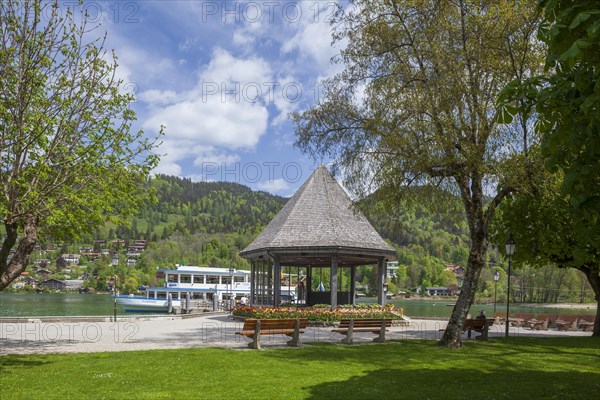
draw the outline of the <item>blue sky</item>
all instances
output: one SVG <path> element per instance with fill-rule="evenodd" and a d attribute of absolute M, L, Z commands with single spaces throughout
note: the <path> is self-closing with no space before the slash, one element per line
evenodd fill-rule
<path fill-rule="evenodd" d="M 166 131 L 159 153 L 164 155 L 156 172 L 191 178 L 196 181 L 226 180 L 242 183 L 253 188 L 285 196 L 291 196 L 317 166 L 313 161 L 293 146 L 294 136 L 293 127 L 288 118 L 290 112 L 301 111 L 313 105 L 318 98 L 319 81 L 340 71 L 340 66 L 331 63 L 330 58 L 339 53 L 339 46 L 331 46 L 330 21 L 337 1 L 229 1 L 173 0 L 113 1 L 86 1 L 84 5 L 91 19 L 97 19 L 108 33 L 107 48 L 114 48 L 119 60 L 119 77 L 123 80 L 125 88 L 136 95 L 137 101 L 134 105 L 140 126 L 149 134 L 157 133 L 160 125 L 165 125 Z"/>

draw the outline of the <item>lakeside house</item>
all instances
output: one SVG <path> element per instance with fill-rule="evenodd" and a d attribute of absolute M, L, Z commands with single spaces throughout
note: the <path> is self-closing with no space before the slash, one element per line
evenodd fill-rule
<path fill-rule="evenodd" d="M 397 261 L 388 261 L 386 265 L 386 278 L 391 279 L 392 279 L 397 276 L 396 275 L 399 268 L 399 262 Z"/>
<path fill-rule="evenodd" d="M 46 279 L 48 276 L 52 274 L 52 271 L 51 271 L 44 269 L 41 268 L 37 270 L 36 274 L 37 276 L 43 278 L 41 279 Z"/>
<path fill-rule="evenodd" d="M 61 257 L 69 264 L 79 264 L 80 260 L 80 255 L 78 254 L 63 254 Z"/>
<path fill-rule="evenodd" d="M 55 279 L 51 278 L 53 279 L 48 279 L 43 281 L 38 284 L 38 288 L 42 289 L 59 290 L 65 290 L 66 287 L 65 282 Z"/>
<path fill-rule="evenodd" d="M 64 280 L 65 288 L 65 290 L 78 290 L 82 288 L 84 281 L 79 279 L 77 280 Z"/>
<path fill-rule="evenodd" d="M 432 287 L 426 287 L 425 290 L 426 290 L 428 295 L 431 296 L 450 296 L 454 294 L 450 288 L 449 287 L 441 286 L 434 286 Z M 420 287 L 416 290 L 418 294 L 422 294 L 421 291 L 422 291 Z"/>

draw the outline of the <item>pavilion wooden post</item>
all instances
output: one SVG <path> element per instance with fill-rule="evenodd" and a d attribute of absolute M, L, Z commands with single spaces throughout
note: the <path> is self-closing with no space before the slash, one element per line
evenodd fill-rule
<path fill-rule="evenodd" d="M 338 266 L 337 255 L 333 254 L 331 258 L 331 272 L 330 276 L 331 304 L 331 309 L 334 310 L 337 308 L 338 303 L 337 299 L 338 287 Z"/>
<path fill-rule="evenodd" d="M 386 300 L 384 289 L 386 267 L 384 258 L 379 258 L 378 261 L 377 280 L 378 298 L 378 302 L 381 306 L 385 306 Z"/>
<path fill-rule="evenodd" d="M 311 296 L 312 294 L 312 266 L 308 265 L 310 266 L 307 266 L 307 275 L 305 285 L 305 305 L 308 306 L 312 304 Z"/>
<path fill-rule="evenodd" d="M 254 301 L 255 289 L 256 268 L 256 261 L 252 261 L 251 264 L 250 286 L 250 306 L 254 306 L 255 300 Z"/>
<path fill-rule="evenodd" d="M 273 296 L 274 302 L 274 307 L 279 307 L 281 298 L 281 264 L 279 258 L 276 258 L 274 265 L 274 277 L 273 281 L 274 285 L 273 291 L 274 290 Z"/>
<path fill-rule="evenodd" d="M 351 266 L 350 275 L 350 303 L 355 306 L 356 294 L 356 266 Z"/>

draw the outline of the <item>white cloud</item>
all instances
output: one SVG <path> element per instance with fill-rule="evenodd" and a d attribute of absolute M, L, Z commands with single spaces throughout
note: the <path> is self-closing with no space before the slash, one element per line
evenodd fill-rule
<path fill-rule="evenodd" d="M 148 103 L 155 105 L 167 105 L 177 101 L 178 99 L 178 95 L 175 91 L 169 90 L 164 91 L 154 89 L 150 90 L 139 92 L 137 99 L 140 101 Z"/>
<path fill-rule="evenodd" d="M 295 31 L 293 37 L 285 41 L 281 48 L 282 53 L 288 55 L 294 51 L 298 51 L 299 55 L 307 61 L 316 64 L 316 70 L 320 71 L 321 75 L 326 77 L 331 76 L 339 70 L 339 66 L 331 63 L 331 59 L 339 53 L 339 49 L 343 44 L 332 45 L 330 18 L 334 10 L 332 2 L 324 2 L 320 10 L 320 14 L 315 15 L 314 3 L 310 3 L 309 10 L 304 11 L 302 20 L 296 24 L 290 25 Z"/>
<path fill-rule="evenodd" d="M 248 33 L 246 30 L 242 29 L 236 29 L 233 34 L 233 43 L 239 46 L 241 46 L 246 47 L 255 42 L 256 38 Z"/>
<path fill-rule="evenodd" d="M 145 126 L 150 127 L 165 126 L 167 134 L 164 141 L 186 139 L 198 144 L 220 146 L 230 149 L 253 149 L 267 129 L 268 112 L 264 106 L 256 105 L 243 102 L 239 103 L 232 101 L 221 102 L 220 97 L 212 97 L 204 101 L 200 99 L 193 101 L 183 101 L 166 107 L 160 110 L 147 120 Z"/>
<path fill-rule="evenodd" d="M 218 47 L 213 53 L 212 59 L 198 74 L 196 85 L 190 90 L 181 92 L 153 90 L 142 92 L 139 97 L 153 110 L 143 125 L 147 131 L 165 125 L 164 149 L 168 156 L 164 165 L 180 164 L 185 159 L 192 158 L 196 166 L 204 162 L 232 163 L 240 160 L 240 156 L 234 151 L 252 151 L 267 130 L 269 118 L 268 103 L 272 94 L 269 83 L 274 81 L 269 63 L 258 57 L 238 58 Z"/>
<path fill-rule="evenodd" d="M 194 166 L 202 166 L 207 164 L 218 165 L 218 166 L 227 165 L 239 162 L 241 158 L 239 155 L 219 150 L 213 147 L 209 147 L 197 146 L 194 150 L 196 157 L 194 160 Z"/>
<path fill-rule="evenodd" d="M 257 189 L 268 192 L 273 193 L 286 193 L 288 196 L 290 191 L 291 186 L 289 182 L 281 178 L 277 179 L 261 182 L 256 184 Z"/>
<path fill-rule="evenodd" d="M 294 7 L 288 5 L 286 17 L 282 17 L 282 4 L 272 5 L 274 21 L 264 6 L 262 19 L 253 20 L 254 3 L 240 3 L 241 14 L 238 22 L 223 17 L 225 3 L 170 1 L 143 3 L 138 15 L 140 24 L 110 24 L 118 32 L 111 46 L 116 48 L 125 82 L 135 82 L 134 91 L 139 101 L 135 106 L 142 127 L 151 136 L 163 124 L 166 132 L 159 152 L 164 154 L 156 171 L 182 176 L 202 175 L 198 171 L 206 163 L 231 165 L 245 161 L 246 157 L 255 152 L 286 158 L 294 150 L 290 147 L 292 131 L 286 123 L 288 114 L 312 103 L 318 97 L 314 84 L 318 77 L 328 77 L 337 70 L 330 65 L 330 58 L 339 51 L 331 46 L 330 26 L 325 18 L 331 15 L 333 2 L 325 2 L 325 13 L 315 17 L 315 2 L 288 3 L 302 7 L 302 20 L 292 22 Z M 286 182 L 278 180 L 260 184 L 263 190 L 282 192 L 292 190 Z M 296 96 L 295 89 L 299 88 L 303 92 Z"/>
<path fill-rule="evenodd" d="M 161 159 L 160 163 L 159 164 L 153 171 L 153 173 L 158 174 L 177 176 L 181 176 L 182 168 L 179 164 L 167 162 Z"/>

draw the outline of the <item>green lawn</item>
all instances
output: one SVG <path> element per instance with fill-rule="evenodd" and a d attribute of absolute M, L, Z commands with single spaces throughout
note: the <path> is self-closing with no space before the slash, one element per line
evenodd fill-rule
<path fill-rule="evenodd" d="M 486 342 L 468 342 L 460 351 L 441 348 L 431 341 L 401 341 L 378 345 L 361 345 L 351 346 L 319 344 L 301 349 L 290 348 L 256 351 L 217 349 L 195 349 L 60 355 L 0 356 L 0 399 L 230 399 L 500 399 L 593 399 L 600 393 L 600 340 L 593 338 L 513 338 Z"/>

